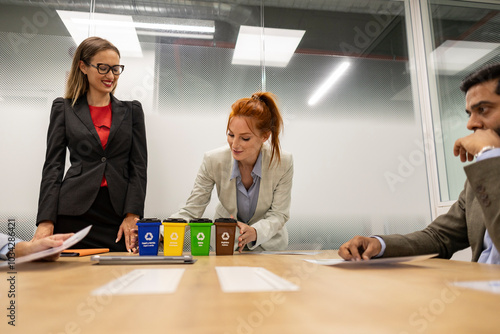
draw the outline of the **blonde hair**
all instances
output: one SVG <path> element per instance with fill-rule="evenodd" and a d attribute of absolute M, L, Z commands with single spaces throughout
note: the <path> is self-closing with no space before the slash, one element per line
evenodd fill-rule
<path fill-rule="evenodd" d="M 114 50 L 120 58 L 120 52 L 111 42 L 99 37 L 89 37 L 80 43 L 74 54 L 71 67 L 66 86 L 65 98 L 72 100 L 72 104 L 73 106 L 80 97 L 88 92 L 89 88 L 89 84 L 87 76 L 80 70 L 80 61 L 90 64 L 92 58 L 99 52 L 107 50 Z M 116 86 L 116 84 L 112 91 L 114 93 Z"/>
<path fill-rule="evenodd" d="M 275 156 L 277 157 L 278 162 L 281 162 L 281 152 L 279 135 L 283 127 L 283 120 L 277 104 L 277 98 L 272 92 L 256 92 L 249 98 L 243 98 L 236 101 L 232 106 L 232 110 L 229 116 L 226 132 L 228 131 L 230 122 L 234 117 L 239 116 L 251 118 L 253 124 L 257 130 L 264 134 L 271 133 L 271 155 L 270 166 Z"/>

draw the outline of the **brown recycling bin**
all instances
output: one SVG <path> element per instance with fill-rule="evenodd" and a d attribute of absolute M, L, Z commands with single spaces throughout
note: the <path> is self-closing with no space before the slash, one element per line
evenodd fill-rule
<path fill-rule="evenodd" d="M 216 232 L 216 255 L 233 255 L 234 249 L 234 244 L 237 221 L 231 218 L 219 218 L 215 220 Z"/>

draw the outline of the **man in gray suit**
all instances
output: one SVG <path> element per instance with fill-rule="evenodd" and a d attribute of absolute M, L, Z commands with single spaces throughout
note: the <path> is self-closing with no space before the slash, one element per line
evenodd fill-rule
<path fill-rule="evenodd" d="M 470 116 L 466 127 L 474 133 L 455 141 L 454 156 L 459 156 L 462 162 L 471 161 L 476 157 L 476 162 L 465 167 L 467 182 L 458 199 L 446 214 L 440 216 L 423 230 L 404 235 L 392 235 L 367 237 L 357 236 L 342 245 L 339 250 L 339 255 L 346 260 L 367 260 L 373 257 L 387 257 L 416 255 L 438 253 L 439 257 L 449 259 L 455 252 L 471 246 L 473 262 L 500 264 L 500 134 L 500 63 L 485 67 L 470 75 L 463 81 L 460 88 L 466 95 L 466 113 Z"/>

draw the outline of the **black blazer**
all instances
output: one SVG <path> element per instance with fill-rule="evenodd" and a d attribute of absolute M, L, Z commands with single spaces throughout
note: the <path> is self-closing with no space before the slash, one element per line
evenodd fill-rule
<path fill-rule="evenodd" d="M 147 176 L 147 149 L 144 116 L 141 104 L 137 101 L 120 101 L 111 95 L 112 121 L 109 136 L 105 151 L 102 147 L 99 136 L 92 121 L 86 96 L 79 98 L 73 108 L 70 99 L 56 98 L 53 103 L 48 131 L 46 156 L 42 174 L 37 220 L 37 224 L 47 219 L 57 223 L 57 215 L 81 215 L 91 207 L 99 191 L 103 173 L 107 181 L 111 202 L 116 213 L 125 216 L 127 212 L 143 216 Z M 69 150 L 71 166 L 64 177 L 66 154 L 66 146 Z"/>

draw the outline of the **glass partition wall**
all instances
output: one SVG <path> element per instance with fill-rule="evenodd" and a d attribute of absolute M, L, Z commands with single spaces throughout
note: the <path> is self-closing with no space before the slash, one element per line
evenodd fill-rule
<path fill-rule="evenodd" d="M 475 70 L 487 64 L 500 63 L 500 3 L 496 1 L 463 1 L 429 0 L 421 5 L 429 23 L 424 25 L 424 31 L 426 35 L 426 51 L 432 108 L 439 188 L 439 198 L 441 203 L 451 202 L 457 200 L 465 182 L 466 177 L 463 169 L 464 164 L 453 155 L 453 147 L 455 140 L 471 133 L 466 127 L 468 117 L 465 111 L 465 102 L 464 95 L 458 88 L 463 78 Z"/>
<path fill-rule="evenodd" d="M 307 0 L 302 1 L 254 0 L 180 2 L 143 0 L 117 1 L 0 1 L 0 108 L 3 163 L 0 176 L 4 191 L 0 194 L 0 227 L 9 218 L 16 218 L 19 237 L 27 239 L 33 235 L 51 100 L 64 94 L 65 81 L 76 46 L 84 38 L 95 35 L 109 39 L 120 49 L 125 67 L 116 92 L 118 99 L 138 99 L 143 105 L 146 117 L 149 157 L 146 217 L 166 218 L 181 207 L 189 195 L 204 152 L 227 144 L 225 132 L 228 113 L 233 102 L 260 90 L 269 90 L 278 96 L 285 122 L 281 149 L 293 153 L 295 166 L 291 213 L 289 223 L 290 249 L 338 248 L 345 241 L 357 234 L 405 233 L 420 229 L 430 222 L 431 216 L 421 118 L 423 110 L 416 87 L 413 39 L 414 30 L 421 27 L 410 21 L 409 1 Z M 213 217 L 216 193 L 204 216 Z"/>

